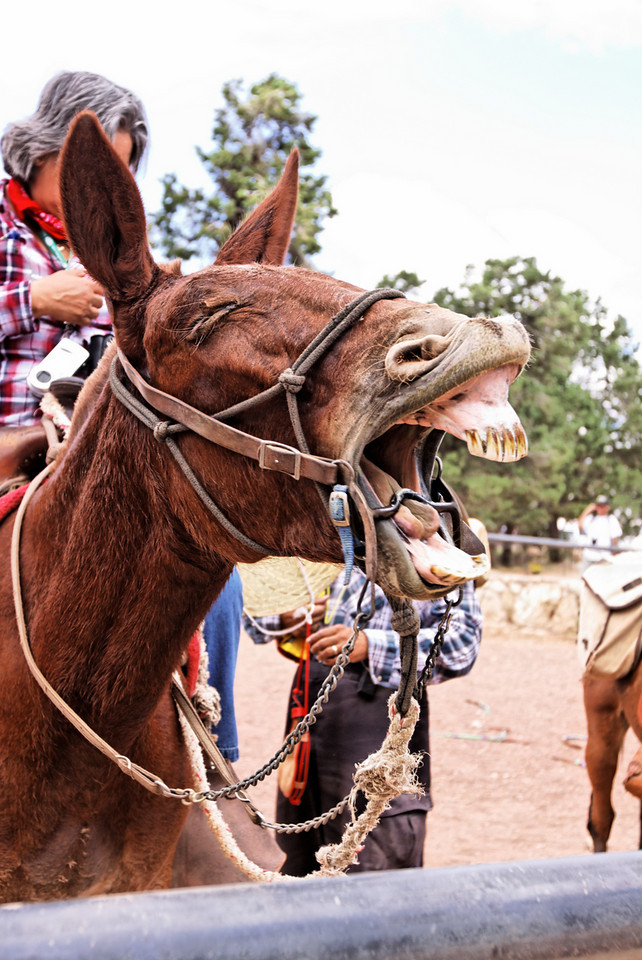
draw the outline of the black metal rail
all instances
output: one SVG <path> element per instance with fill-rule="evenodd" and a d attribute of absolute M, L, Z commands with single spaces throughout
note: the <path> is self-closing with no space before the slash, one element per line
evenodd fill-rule
<path fill-rule="evenodd" d="M 5 960 L 194 960 L 412 960 L 552 960 L 569 957 L 630 960 L 642 958 L 642 853 L 635 852 L 439 869 L 397 871 L 264 885 L 216 887 L 115 896 L 45 904 L 19 904 L 0 907 L 0 956 Z"/>

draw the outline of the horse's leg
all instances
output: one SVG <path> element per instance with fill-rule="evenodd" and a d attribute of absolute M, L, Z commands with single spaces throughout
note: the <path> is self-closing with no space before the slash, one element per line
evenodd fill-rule
<path fill-rule="evenodd" d="M 587 720 L 586 766 L 592 788 L 592 792 L 587 826 L 593 841 L 595 852 L 605 852 L 615 814 L 611 802 L 612 787 L 620 751 L 628 725 L 621 708 L 619 696 L 615 682 L 605 678 L 586 677 L 584 681 L 584 702 Z"/>
<path fill-rule="evenodd" d="M 627 770 L 624 781 L 624 786 L 626 790 L 634 796 L 642 800 L 642 747 L 640 747 L 629 764 Z"/>

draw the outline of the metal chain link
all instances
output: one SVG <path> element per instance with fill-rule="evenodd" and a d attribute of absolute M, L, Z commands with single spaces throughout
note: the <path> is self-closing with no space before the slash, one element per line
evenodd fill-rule
<path fill-rule="evenodd" d="M 436 662 L 441 653 L 441 649 L 452 617 L 453 608 L 457 606 L 462 602 L 463 596 L 463 592 L 460 586 L 457 600 L 446 599 L 446 609 L 437 629 L 435 636 L 431 644 L 423 669 L 417 680 L 417 688 L 418 702 L 420 702 L 426 686 L 432 677 Z"/>
<path fill-rule="evenodd" d="M 320 689 L 319 694 L 309 712 L 288 735 L 279 751 L 262 767 L 252 775 L 234 784 L 215 791 L 205 791 L 194 795 L 194 803 L 206 800 L 215 801 L 224 797 L 232 797 L 249 787 L 255 786 L 277 769 L 314 723 L 343 675 L 362 625 L 372 617 L 374 610 L 364 611 L 361 608 L 369 583 L 367 579 L 358 601 L 352 636 L 345 644 Z M 418 699 L 420 703 L 426 684 L 430 679 L 449 626 L 453 608 L 461 603 L 463 595 L 460 587 L 457 601 L 446 599 L 446 609 L 430 647 L 423 670 L 417 681 Z M 261 815 L 261 828 L 289 835 L 306 832 L 324 825 L 341 814 L 349 803 L 351 795 L 347 795 L 333 807 L 317 817 L 298 823 L 278 823 L 269 821 Z"/>
<path fill-rule="evenodd" d="M 194 797 L 194 803 L 204 800 L 215 801 L 224 797 L 233 796 L 249 787 L 255 786 L 276 770 L 294 749 L 315 722 L 344 673 L 363 622 L 367 622 L 373 614 L 362 610 L 361 606 L 368 583 L 367 580 L 358 602 L 352 635 L 342 648 L 335 662 L 321 686 L 318 696 L 307 714 L 288 735 L 281 747 L 274 756 L 255 773 L 234 784 L 219 789 L 199 792 Z M 329 811 L 312 821 L 297 825 L 283 824 L 272 824 L 263 819 L 262 826 L 272 828 L 280 832 L 302 832 L 327 822 L 337 816 L 345 807 L 348 801 L 347 797 Z"/>

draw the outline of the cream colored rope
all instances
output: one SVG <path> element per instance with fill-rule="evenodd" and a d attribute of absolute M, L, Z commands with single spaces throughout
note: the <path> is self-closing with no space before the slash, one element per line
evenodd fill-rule
<path fill-rule="evenodd" d="M 196 788 L 171 788 L 149 771 L 119 754 L 90 727 L 59 695 L 43 675 L 35 661 L 29 642 L 22 598 L 19 556 L 22 521 L 32 497 L 54 469 L 53 461 L 31 482 L 17 510 L 11 544 L 11 567 L 16 617 L 22 650 L 31 673 L 45 694 L 82 736 L 128 775 L 151 792 L 187 802 L 202 801 L 207 819 L 224 853 L 252 880 L 273 881 L 292 878 L 258 867 L 241 851 L 215 803 L 201 798 L 208 785 L 203 756 L 196 736 L 179 710 L 179 716 L 190 755 Z M 354 819 L 347 825 L 341 843 L 322 848 L 317 854 L 321 868 L 307 876 L 327 876 L 341 874 L 355 861 L 367 835 L 376 825 L 391 799 L 404 792 L 417 792 L 421 790 L 416 781 L 416 769 L 420 758 L 409 753 L 408 747 L 419 713 L 419 706 L 413 699 L 407 717 L 401 717 L 394 709 L 395 693 L 389 700 L 390 729 L 381 748 L 357 767 L 350 799 Z M 366 810 L 355 819 L 354 807 L 359 790 L 367 797 Z"/>

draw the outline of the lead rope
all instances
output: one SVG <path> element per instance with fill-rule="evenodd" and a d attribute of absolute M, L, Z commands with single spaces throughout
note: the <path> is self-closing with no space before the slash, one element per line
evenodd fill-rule
<path fill-rule="evenodd" d="M 65 702 L 51 686 L 39 669 L 31 651 L 23 608 L 19 566 L 19 550 L 21 525 L 29 501 L 54 468 L 53 462 L 31 483 L 18 510 L 12 535 L 11 560 L 16 616 L 22 649 L 29 669 L 43 691 L 59 710 L 86 739 L 127 774 L 151 792 L 191 803 L 207 802 L 206 816 L 223 849 L 252 880 L 282 880 L 283 875 L 263 870 L 248 859 L 238 847 L 215 804 L 217 797 L 234 794 L 248 786 L 254 785 L 273 769 L 313 723 L 344 670 L 358 634 L 360 619 L 368 619 L 369 615 L 358 612 L 353 635 L 342 649 L 307 717 L 302 720 L 273 760 L 252 777 L 218 791 L 171 788 L 152 773 L 118 753 L 92 730 Z M 328 822 L 350 805 L 353 814 L 340 843 L 322 848 L 317 854 L 321 869 L 312 875 L 334 875 L 342 873 L 356 858 L 368 833 L 375 827 L 391 799 L 403 792 L 417 792 L 416 769 L 420 758 L 409 753 L 408 747 L 419 713 L 419 704 L 412 698 L 405 717 L 395 708 L 394 693 L 389 700 L 390 729 L 381 748 L 357 767 L 351 794 L 325 814 L 301 824 L 271 824 L 264 820 L 262 825 L 286 833 L 297 833 L 309 830 Z M 207 783 L 203 759 L 194 731 L 181 719 L 186 738 L 192 744 L 193 762 L 197 787 Z M 358 793 L 363 793 L 367 802 L 363 813 L 355 818 L 355 806 Z M 359 603 L 359 608 L 368 585 L 367 581 Z"/>

